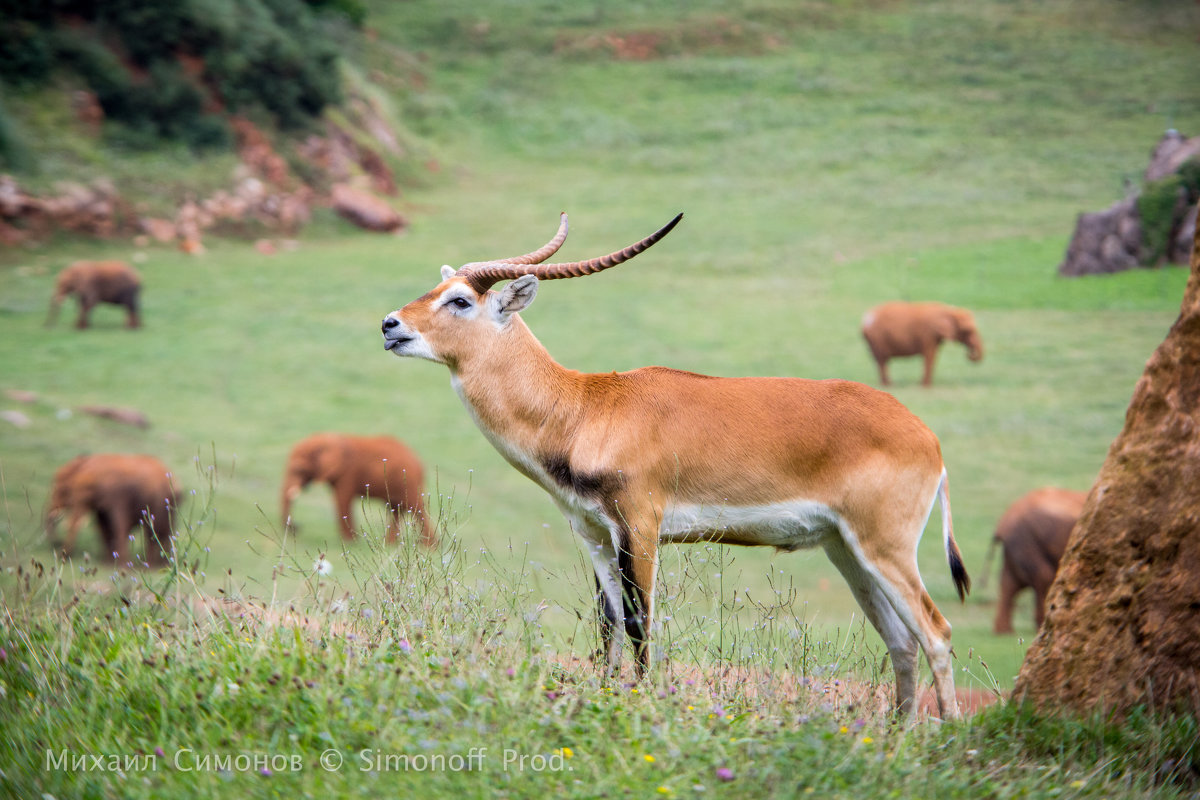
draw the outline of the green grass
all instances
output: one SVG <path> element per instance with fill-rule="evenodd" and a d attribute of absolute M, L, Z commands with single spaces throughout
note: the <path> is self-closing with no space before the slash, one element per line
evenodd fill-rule
<path fill-rule="evenodd" d="M 426 82 L 396 99 L 411 126 L 439 144 L 444 171 L 404 197 L 412 227 L 399 238 L 359 235 L 324 213 L 294 248 L 264 258 L 246 242 L 214 241 L 199 259 L 161 248 L 69 240 L 0 254 L 0 388 L 38 391 L 37 403 L 0 402 L 32 418 L 25 430 L 0 421 L 0 585 L 9 615 L 0 634 L 9 653 L 0 708 L 19 788 L 68 795 L 276 793 L 279 785 L 251 775 L 162 774 L 120 785 L 110 776 L 47 773 L 26 759 L 48 744 L 93 752 L 186 748 L 317 754 L 330 742 L 350 754 L 374 741 L 403 752 L 452 752 L 515 740 L 544 755 L 566 745 L 578 753 L 575 773 L 549 775 L 422 774 L 421 791 L 540 793 L 595 794 L 689 792 L 699 782 L 710 792 L 851 794 L 857 775 L 888 793 L 1148 795 L 1162 762 L 1179 754 L 1146 722 L 1144 741 L 1089 748 L 1082 733 L 1054 752 L 1015 733 L 1042 725 L 1007 710 L 973 726 L 893 732 L 879 715 L 776 689 L 749 699 L 722 682 L 739 727 L 683 714 L 673 697 L 602 693 L 590 668 L 561 665 L 593 647 L 589 572 L 565 522 L 543 492 L 509 467 L 471 424 L 438 365 L 396 360 L 380 348 L 379 319 L 433 286 L 440 266 L 524 252 L 548 239 L 562 209 L 573 219 L 564 259 L 608 253 L 685 211 L 681 227 L 636 262 L 587 280 L 546 283 L 524 318 L 557 359 L 580 370 L 622 370 L 654 363 L 719 375 L 768 374 L 876 380 L 857 322 L 871 304 L 893 298 L 943 300 L 975 309 L 988 353 L 980 365 L 946 346 L 931 390 L 919 388 L 919 363 L 894 363 L 895 393 L 940 435 L 950 476 L 956 533 L 977 590 L 960 606 L 936 535 L 921 545 L 920 564 L 931 594 L 953 624 L 959 685 L 1008 690 L 1033 632 L 1028 597 L 1017 611 L 1018 637 L 991 635 L 996 580 L 979 585 L 992 525 L 1010 501 L 1037 485 L 1091 486 L 1145 362 L 1177 314 L 1186 274 L 1176 267 L 1067 282 L 1054 276 L 1077 214 L 1115 201 L 1165 127 L 1200 130 L 1189 12 L 1146 4 L 999 3 L 876 8 L 863 4 L 693 4 L 683 7 L 411 2 L 374 8 L 377 35 L 359 56 L 369 66 L 420 63 Z M 692 546 L 665 550 L 660 595 L 669 616 L 657 643 L 673 667 L 718 671 L 722 665 L 873 686 L 891 673 L 842 580 L 822 555 Z M 192 495 L 185 506 L 197 587 L 163 593 L 167 608 L 146 601 L 171 575 L 118 572 L 98 564 L 99 546 L 90 528 L 80 538 L 91 559 L 56 566 L 39 522 L 52 471 L 81 450 L 151 452 L 173 466 Z M 402 549 L 395 564 L 365 541 L 340 546 L 327 489 L 312 487 L 294 509 L 302 529 L 295 543 L 279 542 L 278 493 L 284 458 L 293 441 L 320 429 L 399 435 L 424 457 L 443 525 L 467 556 L 453 570 Z M 126 332 L 115 309 L 99 309 L 91 332 L 42 325 L 55 271 L 77 257 L 136 258 L 146 278 L 144 330 Z M 443 625 L 396 674 L 389 660 L 411 621 L 380 585 L 409 568 L 424 574 L 404 603 L 434 603 L 418 613 Z M 311 624 L 282 627 L 223 615 L 191 622 L 196 595 L 304 608 Z M 617 62 L 589 40 L 605 30 L 667 34 L 663 59 Z M 308 770 L 285 791 L 378 792 L 374 779 Z M 152 420 L 144 432 L 68 411 L 86 402 L 137 407 Z M 372 620 L 327 614 L 333 598 L 376 611 Z M 462 645 L 502 616 L 506 634 L 491 644 Z M 310 565 L 325 552 L 337 578 L 316 587 Z M 377 712 L 379 704 L 428 712 L 426 719 Z M 149 185 L 160 165 L 125 166 Z M 228 680 L 255 690 L 212 698 Z M 139 691 L 165 693 L 150 709 L 134 701 Z M 739 777 L 727 786 L 712 771 L 725 764 Z M 551 679 L 567 699 L 542 704 Z M 379 530 L 379 509 L 370 507 L 365 527 Z M 319 674 L 318 689 L 288 689 Z M 666 667 L 648 687 L 671 686 Z M 113 605 L 118 588 L 134 605 Z"/>
<path fill-rule="evenodd" d="M 435 553 L 410 549 L 393 558 L 375 530 L 331 576 L 320 577 L 282 541 L 270 559 L 278 575 L 305 576 L 297 592 L 273 596 L 276 605 L 209 597 L 188 570 L 122 577 L 103 588 L 65 592 L 59 565 L 26 564 L 0 623 L 0 705 L 9 735 L 0 740 L 1 779 L 18 794 L 109 797 L 355 796 L 402 791 L 425 796 L 719 796 L 861 796 L 865 786 L 880 796 L 1163 796 L 1187 785 L 1197 733 L 1195 721 L 1136 717 L 1118 728 L 1099 720 L 1073 722 L 1038 717 L 1021 708 L 993 708 L 969 722 L 898 728 L 879 709 L 873 686 L 847 685 L 829 665 L 863 656 L 862 632 L 847 631 L 837 640 L 797 634 L 792 619 L 777 625 L 779 609 L 764 609 L 758 626 L 741 640 L 760 652 L 747 666 L 694 651 L 686 662 L 671 660 L 643 683 L 602 682 L 578 650 L 552 645 L 541 620 L 531 565 L 515 572 L 452 541 Z M 487 585 L 467 579 L 473 558 L 494 569 Z"/>

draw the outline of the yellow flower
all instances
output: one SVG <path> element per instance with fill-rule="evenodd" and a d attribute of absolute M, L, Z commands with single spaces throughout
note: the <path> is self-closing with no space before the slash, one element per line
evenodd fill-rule
<path fill-rule="evenodd" d="M 659 785 L 656 790 L 657 793 L 663 795 L 668 795 L 672 793 L 672 790 L 668 787 Z"/>
<path fill-rule="evenodd" d="M 569 747 L 561 747 L 557 752 L 565 758 L 569 759 L 573 757 L 574 754 L 572 749 Z"/>
<path fill-rule="evenodd" d="M 845 726 L 841 726 L 839 730 L 839 732 L 843 734 L 848 733 L 849 729 Z"/>
<path fill-rule="evenodd" d="M 874 741 L 872 737 L 868 736 L 866 736 L 861 740 L 863 744 L 870 744 Z"/>
<path fill-rule="evenodd" d="M 657 759 L 652 755 L 646 753 L 643 757 L 644 761 L 648 763 L 654 763 Z"/>

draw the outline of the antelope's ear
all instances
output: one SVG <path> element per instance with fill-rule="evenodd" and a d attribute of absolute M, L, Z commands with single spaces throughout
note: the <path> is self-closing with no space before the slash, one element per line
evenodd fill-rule
<path fill-rule="evenodd" d="M 456 269 L 448 265 L 443 265 L 441 268 L 441 277 L 443 281 L 447 280 L 454 275 L 457 271 Z"/>
<path fill-rule="evenodd" d="M 535 275 L 523 275 L 510 282 L 502 291 L 492 294 L 491 298 L 496 315 L 501 322 L 505 321 L 513 314 L 523 310 L 532 303 L 537 294 L 538 280 Z"/>

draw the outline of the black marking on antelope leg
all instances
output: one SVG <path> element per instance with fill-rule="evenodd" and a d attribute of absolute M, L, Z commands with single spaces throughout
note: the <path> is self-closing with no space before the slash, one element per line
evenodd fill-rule
<path fill-rule="evenodd" d="M 594 473 L 579 472 L 573 469 L 568 458 L 562 455 L 544 455 L 541 460 L 542 467 L 555 482 L 581 496 L 597 498 L 606 498 L 621 487 L 623 480 L 619 474 L 602 472 Z"/>
<path fill-rule="evenodd" d="M 624 610 L 624 620 L 626 633 L 633 644 L 639 678 L 649 666 L 648 623 L 645 612 L 648 606 L 643 588 L 634 581 L 633 556 L 629 548 L 629 534 L 627 530 L 622 530 L 618 561 Z"/>
<path fill-rule="evenodd" d="M 618 611 L 611 606 L 600 579 L 599 575 L 595 576 L 596 594 L 600 640 L 600 645 L 596 657 L 597 664 L 608 665 L 609 653 L 615 633 L 615 627 L 618 622 Z"/>

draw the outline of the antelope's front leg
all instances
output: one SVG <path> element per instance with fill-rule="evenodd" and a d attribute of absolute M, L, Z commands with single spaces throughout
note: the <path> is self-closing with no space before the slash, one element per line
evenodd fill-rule
<path fill-rule="evenodd" d="M 621 522 L 615 535 L 625 631 L 633 643 L 638 680 L 643 676 L 650 666 L 651 656 L 650 642 L 658 559 L 657 551 L 658 537 L 658 521 L 662 515 L 650 514 L 636 516 L 627 513 L 621 516 Z"/>

